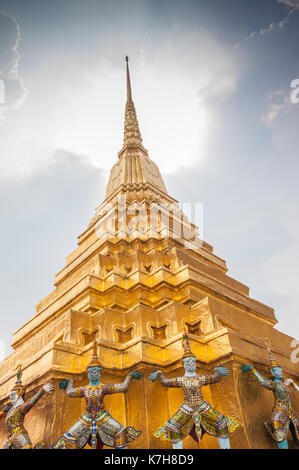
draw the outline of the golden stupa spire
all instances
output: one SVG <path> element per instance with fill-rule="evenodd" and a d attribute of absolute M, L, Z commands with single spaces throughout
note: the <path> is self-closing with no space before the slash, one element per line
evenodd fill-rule
<path fill-rule="evenodd" d="M 142 147 L 143 148 L 141 136 L 137 119 L 135 107 L 132 98 L 131 83 L 130 78 L 129 65 L 128 63 L 129 59 L 126 55 L 126 75 L 127 95 L 127 99 L 125 111 L 124 135 L 123 144 L 123 149 L 126 148 Z M 122 154 L 122 152 L 119 153 Z"/>
<path fill-rule="evenodd" d="M 147 151 L 143 146 L 134 104 L 132 97 L 132 92 L 129 67 L 129 59 L 126 55 L 126 88 L 127 94 L 125 110 L 124 131 L 123 144 L 122 148 L 118 153 L 118 160 L 111 170 L 106 192 L 105 201 L 117 192 L 130 191 L 134 191 L 139 184 L 139 192 L 131 193 L 130 197 L 141 197 L 142 193 L 140 191 L 142 189 L 148 191 L 149 186 L 155 193 L 150 197 L 154 198 L 158 197 L 160 202 L 162 191 L 163 197 L 167 196 L 167 200 L 172 203 L 176 201 L 169 197 L 164 183 L 158 167 L 149 157 Z M 96 209 L 101 210 L 102 205 Z"/>
<path fill-rule="evenodd" d="M 127 88 L 127 101 L 132 101 L 132 95 L 131 86 L 130 75 L 128 61 L 129 63 L 129 58 L 126 54 L 126 70 Z"/>

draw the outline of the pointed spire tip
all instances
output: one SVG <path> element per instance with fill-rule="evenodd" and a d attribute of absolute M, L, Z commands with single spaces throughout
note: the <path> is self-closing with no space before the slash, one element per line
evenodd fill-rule
<path fill-rule="evenodd" d="M 132 101 L 132 95 L 131 86 L 130 77 L 128 61 L 129 61 L 128 55 L 126 55 L 126 67 L 127 85 L 127 99 L 128 101 Z"/>

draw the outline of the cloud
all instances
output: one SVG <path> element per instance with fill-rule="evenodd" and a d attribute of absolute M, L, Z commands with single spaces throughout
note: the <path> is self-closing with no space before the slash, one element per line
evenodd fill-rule
<path fill-rule="evenodd" d="M 299 0 L 276 0 L 279 2 L 277 3 L 282 3 L 289 7 L 294 8 L 295 8 L 299 9 Z"/>
<path fill-rule="evenodd" d="M 284 93 L 282 90 L 277 90 L 269 95 L 268 98 L 267 109 L 266 113 L 261 116 L 262 122 L 269 126 L 271 126 L 274 120 L 278 117 L 280 113 L 284 111 L 286 112 L 292 105 L 290 101 L 289 94 Z"/>
<path fill-rule="evenodd" d="M 183 162 L 187 166 L 191 166 L 208 155 L 208 135 L 217 123 L 213 108 L 233 94 L 237 86 L 240 65 L 238 50 L 232 55 L 230 46 L 223 44 L 208 31 L 180 25 L 154 28 L 137 41 L 133 30 L 125 33 L 109 29 L 98 39 L 99 47 L 87 52 L 85 48 L 66 53 L 65 49 L 58 46 L 47 50 L 35 66 L 30 79 L 30 99 L 20 113 L 15 113 L 6 125 L 6 131 L 2 143 L 4 156 L 0 164 L 2 171 L 14 171 L 16 164 L 30 169 L 39 159 L 47 157 L 56 148 L 67 148 L 75 152 L 89 155 L 93 164 L 109 171 L 122 145 L 123 123 L 125 100 L 125 61 L 121 51 L 130 51 L 130 66 L 133 96 L 144 144 L 153 160 L 158 162 L 162 171 L 174 170 Z"/>
<path fill-rule="evenodd" d="M 280 158 L 281 165 L 285 165 L 288 160 L 289 170 L 298 172 L 296 165 L 297 160 L 298 137 L 299 107 L 299 103 L 292 103 L 290 96 L 292 89 L 288 90 L 279 90 L 274 92 L 269 95 L 267 103 L 267 109 L 261 118 L 261 122 L 266 125 L 269 131 L 269 141 L 271 145 L 271 150 L 276 158 Z M 298 186 L 296 182 L 296 187 Z"/>
<path fill-rule="evenodd" d="M 286 16 L 278 23 L 278 27 L 281 29 L 288 23 L 289 19 L 293 13 L 299 9 L 299 5 L 298 3 L 293 1 L 291 2 L 287 2 L 283 0 L 278 0 L 278 2 L 283 3 L 291 7 Z"/>
<path fill-rule="evenodd" d="M 200 89 L 198 93 L 198 98 L 199 96 L 201 102 L 207 104 L 211 104 L 216 102 L 220 102 L 228 98 L 232 95 L 236 88 L 237 83 L 237 79 L 235 75 L 221 75 L 218 76 L 206 86 Z"/>
<path fill-rule="evenodd" d="M 140 42 L 139 48 L 131 65 L 131 71 L 133 87 L 133 94 L 145 147 L 149 141 L 150 157 L 159 162 L 162 171 L 174 171 L 181 165 L 190 167 L 207 157 L 209 151 L 208 147 L 209 134 L 216 125 L 215 109 L 219 103 L 225 101 L 236 91 L 240 72 L 240 61 L 237 53 L 231 54 L 231 48 L 220 41 L 207 29 L 191 27 L 177 22 L 167 27 L 157 27 L 150 29 Z M 106 39 L 112 55 L 117 56 L 119 47 L 119 37 L 112 36 Z M 127 49 L 135 51 L 136 45 L 124 38 L 124 42 L 129 42 Z M 171 158 L 168 157 L 171 150 Z"/>
<path fill-rule="evenodd" d="M 8 110 L 16 109 L 22 105 L 27 94 L 27 92 L 22 79 L 18 74 L 18 68 L 20 57 L 18 50 L 20 39 L 20 28 L 15 18 L 0 10 L 0 80 L 1 84 L 0 101 L 0 124 L 4 119 L 5 115 Z"/>
<path fill-rule="evenodd" d="M 104 196 L 105 184 L 102 171 L 92 165 L 87 157 L 69 152 L 63 149 L 57 149 L 41 166 L 25 176 L 18 172 L 12 177 L 0 177 L 0 205 L 1 235 L 1 267 L 0 271 L 2 314 L 5 318 L 5 327 L 1 328 L 0 341 L 0 354 L 4 343 L 6 353 L 8 353 L 14 331 L 35 314 L 35 305 L 53 290 L 54 275 L 64 266 L 66 257 L 76 246 L 76 238 L 87 226 L 94 213 L 93 209 L 100 203 Z"/>
<path fill-rule="evenodd" d="M 262 28 L 258 31 L 253 31 L 240 42 L 233 46 L 236 48 L 240 46 L 245 42 L 259 36 L 263 36 L 268 34 L 275 30 L 279 29 L 283 29 L 288 22 L 290 18 L 295 12 L 299 10 L 299 0 L 277 0 L 278 4 L 279 3 L 285 4 L 289 9 L 286 15 L 282 20 L 277 23 L 273 22 L 266 27 Z"/>

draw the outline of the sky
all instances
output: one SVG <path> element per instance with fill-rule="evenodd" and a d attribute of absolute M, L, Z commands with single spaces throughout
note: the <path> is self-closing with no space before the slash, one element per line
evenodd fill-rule
<path fill-rule="evenodd" d="M 299 83 L 299 0 L 109 0 L 43 0 L 0 0 L 0 178 L 1 262 L 0 277 L 1 309 L 0 357 L 9 353 L 13 332 L 35 314 L 35 305 L 53 289 L 54 275 L 64 266 L 66 257 L 76 246 L 76 238 L 87 226 L 97 205 L 103 200 L 109 172 L 122 146 L 125 97 L 125 54 L 129 54 L 133 95 L 144 145 L 162 172 L 169 194 L 183 203 L 202 203 L 204 210 L 203 238 L 214 246 L 214 253 L 228 261 L 229 275 L 249 286 L 251 296 L 273 307 L 278 320 L 277 329 L 299 339 L 298 291 L 299 265 L 299 191 L 298 187 Z"/>

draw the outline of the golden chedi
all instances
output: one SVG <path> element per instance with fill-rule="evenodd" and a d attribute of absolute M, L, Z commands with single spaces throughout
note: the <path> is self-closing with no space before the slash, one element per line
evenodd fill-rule
<path fill-rule="evenodd" d="M 275 443 L 264 429 L 264 423 L 270 416 L 273 403 L 270 394 L 256 383 L 251 374 L 241 374 L 240 365 L 248 362 L 263 375 L 267 373 L 268 364 L 264 351 L 264 340 L 268 341 L 275 356 L 287 376 L 298 383 L 298 366 L 290 361 L 292 338 L 274 328 L 277 322 L 273 309 L 250 297 L 248 287 L 227 275 L 226 262 L 214 254 L 213 247 L 199 238 L 196 227 L 187 220 L 177 201 L 168 194 L 158 167 L 149 157 L 143 145 L 132 97 L 129 69 L 127 60 L 127 96 L 123 146 L 111 171 L 104 201 L 98 207 L 88 227 L 78 238 L 78 247 L 67 257 L 65 266 L 55 275 L 54 290 L 36 306 L 36 314 L 14 333 L 12 344 L 14 352 L 0 364 L 0 409 L 8 403 L 10 390 L 14 387 L 16 365 L 21 361 L 23 366 L 23 380 L 29 397 L 34 395 L 43 383 L 50 381 L 55 384 L 55 392 L 37 403 L 25 424 L 34 446 L 39 441 L 48 448 L 85 412 L 84 398 L 69 399 L 58 384 L 65 379 L 73 379 L 75 388 L 87 385 L 86 369 L 91 359 L 94 340 L 99 345 L 103 383 L 121 383 L 133 369 L 143 373 L 143 379 L 133 381 L 125 394 L 106 396 L 105 405 L 119 423 L 143 431 L 129 448 L 171 448 L 171 443 L 154 436 L 157 429 L 175 413 L 183 400 L 182 389 L 166 389 L 159 383 L 152 383 L 147 378 L 154 370 L 161 370 L 169 378 L 183 375 L 182 356 L 182 338 L 185 329 L 188 334 L 200 373 L 210 375 L 215 367 L 225 367 L 231 372 L 223 381 L 203 388 L 203 396 L 215 409 L 240 424 L 230 438 L 232 448 L 275 448 Z M 184 448 L 220 448 L 216 437 L 205 435 L 199 445 L 189 435 L 184 441 Z M 298 393 L 292 400 L 294 407 L 299 409 Z M 4 429 L 0 426 L 0 445 L 4 443 Z"/>

